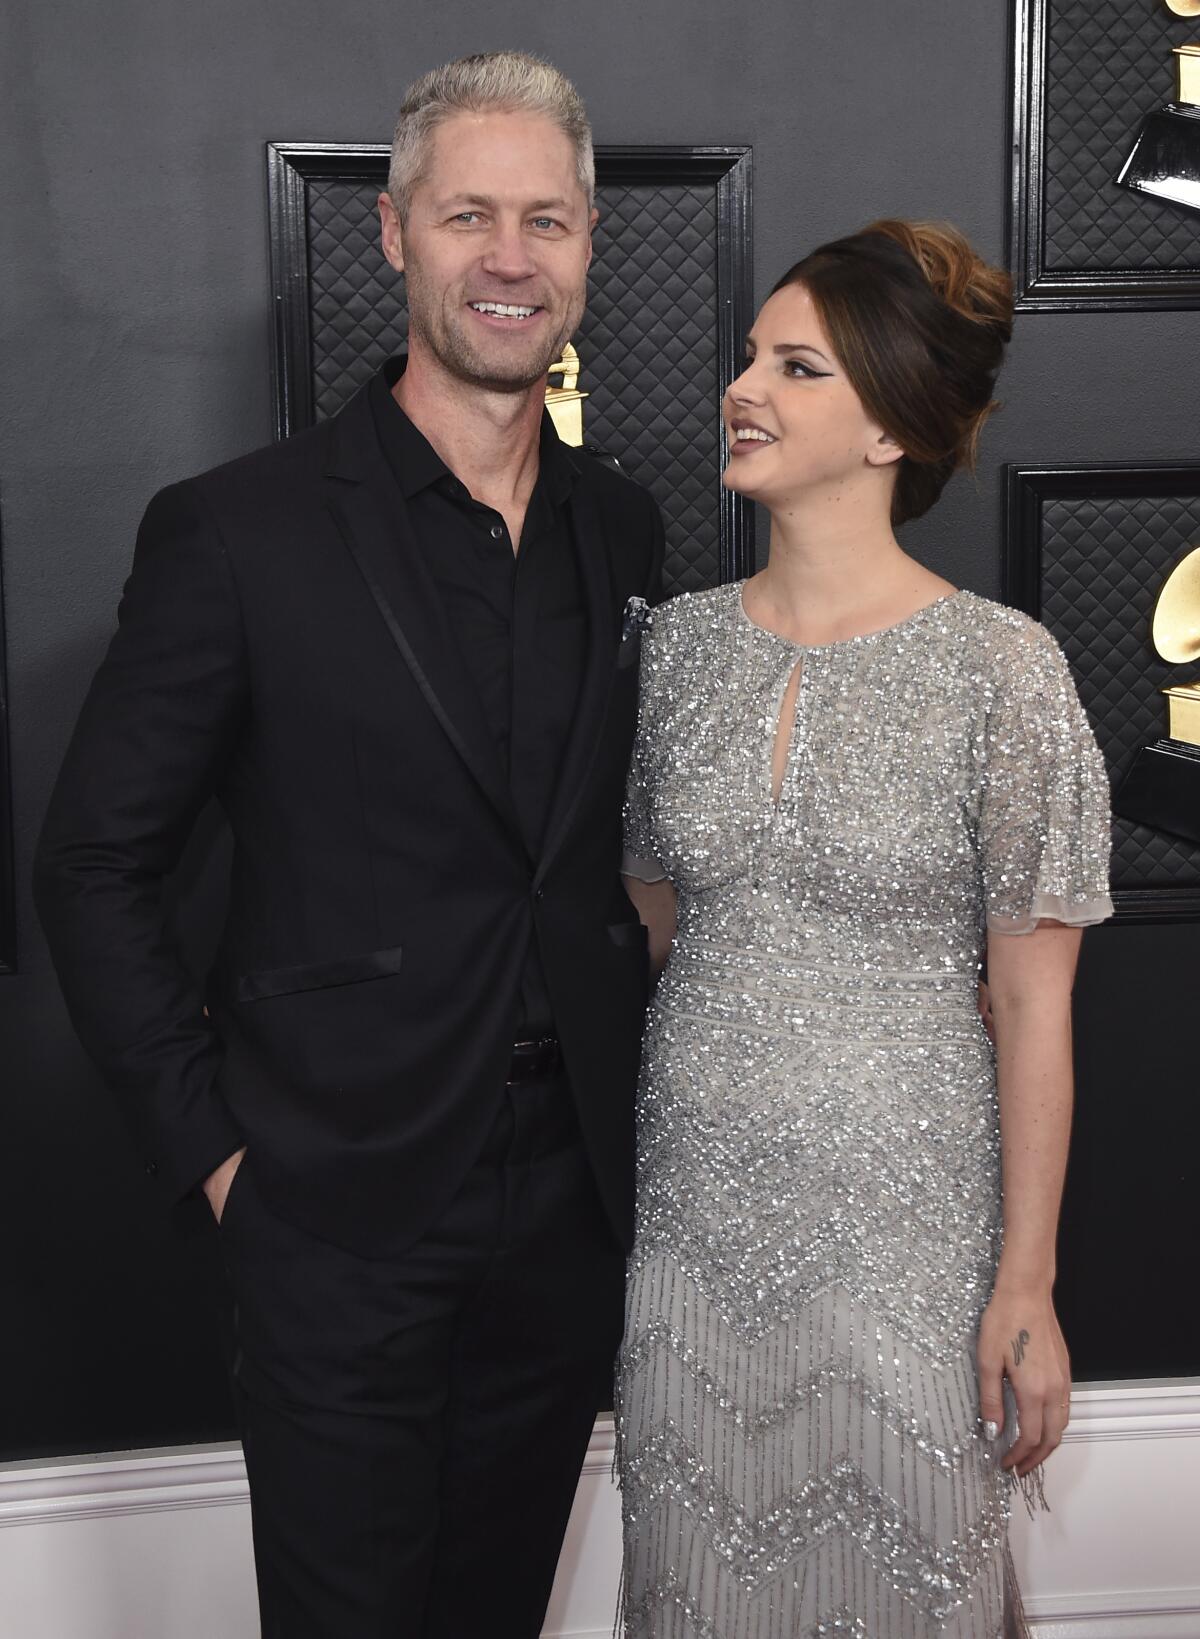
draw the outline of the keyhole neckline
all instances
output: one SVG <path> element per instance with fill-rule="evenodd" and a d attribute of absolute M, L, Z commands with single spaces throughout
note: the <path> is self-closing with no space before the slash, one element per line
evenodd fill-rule
<path fill-rule="evenodd" d="M 781 696 L 768 756 L 768 789 L 773 817 L 779 818 L 782 810 L 782 802 L 794 758 L 796 737 L 800 719 L 801 694 L 804 686 L 806 669 L 804 653 L 798 653 L 791 664 Z M 778 756 L 779 762 L 779 785 L 776 791 L 776 760 Z"/>

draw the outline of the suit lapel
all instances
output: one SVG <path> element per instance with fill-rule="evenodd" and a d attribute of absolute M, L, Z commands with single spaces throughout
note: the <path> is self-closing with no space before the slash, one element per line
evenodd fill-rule
<path fill-rule="evenodd" d="M 545 840 L 535 876 L 535 886 L 540 883 L 561 846 L 573 820 L 598 748 L 612 687 L 618 634 L 615 628 L 613 582 L 607 549 L 595 515 L 580 492 L 586 486 L 577 482 L 568 505 L 586 608 L 588 631 L 588 651 L 580 694 L 545 834 Z"/>
<path fill-rule="evenodd" d="M 334 426 L 333 455 L 329 469 L 329 507 L 344 542 L 394 642 L 431 711 L 507 829 L 526 853 L 505 772 L 412 527 L 405 500 L 379 449 L 365 390 L 339 415 Z"/>

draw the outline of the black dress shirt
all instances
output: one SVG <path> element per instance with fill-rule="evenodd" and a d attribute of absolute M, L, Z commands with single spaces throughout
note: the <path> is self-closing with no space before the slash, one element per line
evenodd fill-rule
<path fill-rule="evenodd" d="M 586 636 L 583 596 L 566 502 L 578 475 L 546 414 L 542 425 L 538 475 L 515 552 L 503 515 L 474 499 L 392 397 L 391 391 L 406 362 L 395 358 L 374 378 L 370 390 L 375 425 L 386 457 L 406 500 L 410 517 L 489 730 L 508 773 L 518 820 L 533 858 L 539 854 L 583 676 Z M 522 970 L 519 1019 L 514 1020 L 514 1038 L 554 1032 L 541 960 L 532 936 Z"/>

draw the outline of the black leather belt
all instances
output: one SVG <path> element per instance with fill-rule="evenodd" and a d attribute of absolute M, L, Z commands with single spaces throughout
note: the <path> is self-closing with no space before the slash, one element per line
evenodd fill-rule
<path fill-rule="evenodd" d="M 558 1039 L 553 1036 L 542 1036 L 533 1039 L 516 1041 L 513 1045 L 507 1083 L 511 1085 L 549 1074 L 558 1069 L 561 1063 L 561 1054 Z"/>

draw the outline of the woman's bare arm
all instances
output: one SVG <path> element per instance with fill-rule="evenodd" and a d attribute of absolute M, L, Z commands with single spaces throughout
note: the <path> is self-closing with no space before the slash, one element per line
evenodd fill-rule
<path fill-rule="evenodd" d="M 982 1419 L 1003 1428 L 1002 1377 L 1007 1373 L 1016 1397 L 1020 1436 L 1004 1459 L 1023 1477 L 1058 1445 L 1069 1416 L 1070 1362 L 1053 1307 L 1056 1233 L 1068 1147 L 1072 1099 L 1071 994 L 1081 931 L 1048 920 L 1026 935 L 994 935 L 989 941 L 989 984 L 995 1033 L 1002 1159 L 1004 1242 L 993 1295 L 982 1319 L 978 1349 Z"/>

